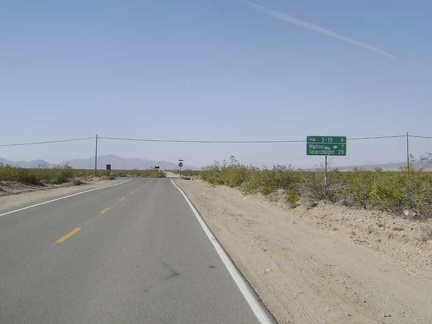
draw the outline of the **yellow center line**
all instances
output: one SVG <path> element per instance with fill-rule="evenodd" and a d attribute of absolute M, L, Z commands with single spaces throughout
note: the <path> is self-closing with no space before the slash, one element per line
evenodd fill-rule
<path fill-rule="evenodd" d="M 125 200 L 126 198 L 127 197 L 123 197 L 121 198 L 117 201 L 121 202 Z"/>
<path fill-rule="evenodd" d="M 81 230 L 81 228 L 79 227 L 77 228 L 76 228 L 56 241 L 57 244 L 59 244 L 63 242 Z"/>
<path fill-rule="evenodd" d="M 100 213 L 100 214 L 104 214 L 110 210 L 111 210 L 111 207 L 110 207 L 103 209 Z"/>

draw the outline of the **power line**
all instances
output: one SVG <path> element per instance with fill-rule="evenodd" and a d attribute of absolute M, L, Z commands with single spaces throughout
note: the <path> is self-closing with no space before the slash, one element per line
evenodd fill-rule
<path fill-rule="evenodd" d="M 246 141 L 232 141 L 204 140 L 186 140 L 164 139 L 145 139 L 131 138 L 109 137 L 98 137 L 102 139 L 124 141 L 149 142 L 175 143 L 193 143 L 216 144 L 260 144 L 283 143 L 306 143 L 306 140 L 268 140 Z M 390 136 L 385 136 L 365 137 L 349 138 L 346 140 L 363 140 L 382 139 L 397 138 L 406 137 L 406 135 L 394 135 Z"/>
<path fill-rule="evenodd" d="M 228 141 L 206 140 L 185 140 L 163 139 L 146 139 L 128 138 L 106 137 L 98 137 L 101 139 L 113 140 L 126 141 L 152 142 L 175 143 L 193 143 L 216 144 L 257 144 L 280 143 L 298 143 L 305 142 L 305 140 L 272 140 L 250 141 Z"/>
<path fill-rule="evenodd" d="M 252 140 L 248 141 L 234 140 L 221 141 L 217 140 L 189 140 L 167 139 L 155 139 L 133 138 L 111 137 L 99 137 L 99 139 L 112 140 L 123 141 L 146 142 L 173 143 L 187 143 L 210 144 L 259 144 L 292 143 L 306 143 L 306 140 L 258 140 L 254 141 Z M 0 144 L 0 147 L 8 147 L 19 146 L 36 145 L 49 144 L 78 141 L 93 140 L 95 137 L 87 137 L 83 138 L 68 139 L 45 141 L 33 142 L 22 143 Z M 364 137 L 360 137 L 346 138 L 350 141 L 361 140 L 374 140 L 396 138 L 405 138 L 407 135 L 393 135 L 389 136 L 380 136 Z M 409 137 L 416 138 L 428 139 L 432 139 L 432 137 L 425 136 L 409 135 Z"/>
<path fill-rule="evenodd" d="M 19 146 L 34 145 L 49 144 L 67 142 L 80 141 L 94 139 L 93 137 L 90 137 L 86 138 L 82 138 L 68 139 L 58 140 L 46 141 L 36 142 L 20 143 L 4 144 L 0 144 L 0 147 L 6 147 Z"/>
<path fill-rule="evenodd" d="M 417 138 L 428 139 L 432 139 L 432 137 L 424 136 L 409 135 L 409 137 Z"/>
<path fill-rule="evenodd" d="M 406 135 L 393 135 L 391 136 L 382 136 L 366 137 L 348 138 L 346 139 L 349 140 L 353 141 L 356 140 L 364 140 L 381 139 L 398 138 L 404 137 L 405 139 L 406 137 Z"/>

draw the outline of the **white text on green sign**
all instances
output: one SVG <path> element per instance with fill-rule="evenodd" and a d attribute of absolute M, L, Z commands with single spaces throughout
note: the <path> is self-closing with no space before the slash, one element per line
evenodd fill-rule
<path fill-rule="evenodd" d="M 340 156 L 346 156 L 347 147 L 346 146 L 346 137 L 342 136 L 307 136 L 307 155 L 317 155 Z"/>

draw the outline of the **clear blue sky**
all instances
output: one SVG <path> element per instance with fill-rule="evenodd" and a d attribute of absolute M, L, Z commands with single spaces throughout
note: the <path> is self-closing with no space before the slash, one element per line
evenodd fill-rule
<path fill-rule="evenodd" d="M 304 0 L 300 1 L 258 0 L 249 3 L 235 0 L 109 1 L 3 1 L 0 9 L 0 74 L 1 144 L 99 136 L 160 139 L 215 140 L 278 140 L 305 139 L 307 135 L 341 135 L 352 137 L 410 134 L 432 136 L 432 0 L 352 0 Z M 100 140 L 100 153 L 172 161 L 182 158 L 187 164 L 202 166 L 234 155 L 243 163 L 277 163 L 307 166 L 319 164 L 323 158 L 306 157 L 305 144 L 221 145 L 117 142 Z M 12 160 L 44 159 L 52 163 L 72 158 L 86 158 L 94 155 L 94 142 L 84 141 L 74 143 L 11 147 L 0 147 L 0 157 Z M 405 139 L 349 142 L 348 156 L 333 159 L 334 165 L 348 165 L 372 162 L 399 162 L 405 159 Z M 412 153 L 417 157 L 432 150 L 432 140 L 412 138 Z"/>

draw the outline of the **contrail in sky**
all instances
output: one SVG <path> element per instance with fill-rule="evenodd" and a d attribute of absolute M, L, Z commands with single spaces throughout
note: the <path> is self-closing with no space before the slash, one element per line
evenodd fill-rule
<path fill-rule="evenodd" d="M 371 51 L 391 59 L 394 60 L 398 60 L 396 57 L 380 49 L 373 46 L 341 35 L 329 30 L 323 28 L 319 26 L 308 23 L 300 20 L 296 18 L 268 8 L 243 0 L 238 0 L 249 5 L 255 10 L 259 12 L 273 17 L 287 22 L 300 27 L 313 31 L 317 32 L 324 35 L 338 39 L 345 42 L 353 44 Z"/>

